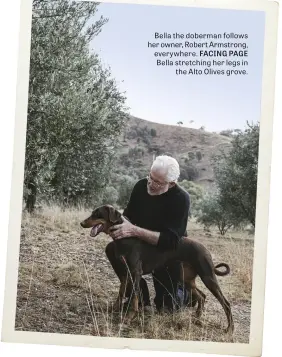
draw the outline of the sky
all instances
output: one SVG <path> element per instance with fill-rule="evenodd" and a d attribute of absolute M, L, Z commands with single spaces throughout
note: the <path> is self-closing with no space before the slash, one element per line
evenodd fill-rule
<path fill-rule="evenodd" d="M 98 36 L 94 38 L 91 44 L 91 49 L 98 53 L 104 66 L 110 68 L 120 90 L 126 93 L 127 100 L 126 104 L 130 109 L 130 114 L 143 119 L 159 123 L 176 125 L 180 120 L 185 127 L 199 128 L 203 125 L 207 131 L 219 131 L 229 129 L 246 128 L 246 121 L 255 122 L 260 121 L 260 103 L 261 99 L 264 31 L 264 12 L 250 11 L 180 7 L 128 4 L 100 3 L 95 20 L 101 15 L 109 19 Z M 156 66 L 156 58 L 153 54 L 155 50 L 148 47 L 148 42 L 161 42 L 155 38 L 155 32 L 180 33 L 248 33 L 248 76 L 180 76 L 175 74 L 175 67 Z M 227 59 L 223 57 L 214 59 Z"/>

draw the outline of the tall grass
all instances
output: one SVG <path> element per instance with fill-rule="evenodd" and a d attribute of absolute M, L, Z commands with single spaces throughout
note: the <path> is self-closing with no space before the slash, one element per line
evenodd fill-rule
<path fill-rule="evenodd" d="M 111 239 L 103 234 L 93 240 L 89 235 L 89 230 L 82 229 L 79 223 L 92 213 L 82 207 L 63 210 L 54 205 L 49 205 L 32 215 L 23 212 L 17 302 L 16 329 L 20 330 L 62 333 L 89 334 L 100 336 L 207 341 L 230 342 L 229 338 L 221 330 L 228 324 L 222 308 L 198 277 L 196 285 L 208 295 L 202 319 L 202 326 L 197 325 L 193 316 L 194 308 L 186 308 L 174 314 L 158 314 L 153 308 L 150 312 L 140 309 L 138 315 L 129 325 L 126 321 L 128 311 L 125 306 L 120 314 L 112 311 L 112 306 L 116 299 L 119 287 L 119 281 L 105 256 L 104 247 Z M 244 239 L 245 232 L 235 232 L 242 235 L 242 239 L 220 238 L 213 230 L 207 238 L 202 227 L 193 222 L 188 225 L 189 236 L 204 243 L 211 252 L 215 263 L 226 262 L 231 266 L 231 275 L 218 278 L 222 291 L 231 304 L 235 322 L 235 342 L 248 342 L 250 318 L 250 302 L 251 296 L 253 248 L 252 243 Z M 152 280 L 149 276 L 147 279 L 152 300 L 154 296 Z"/>

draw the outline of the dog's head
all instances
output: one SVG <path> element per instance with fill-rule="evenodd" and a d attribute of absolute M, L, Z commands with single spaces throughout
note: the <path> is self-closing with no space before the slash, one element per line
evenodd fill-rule
<path fill-rule="evenodd" d="M 90 234 L 91 238 L 96 236 L 100 233 L 103 232 L 107 234 L 108 234 L 109 228 L 114 225 L 117 224 L 122 223 L 121 214 L 120 212 L 119 212 L 113 207 L 109 205 L 105 205 L 99 207 L 94 210 L 90 216 L 80 223 L 80 225 L 84 228 L 92 228 Z"/>

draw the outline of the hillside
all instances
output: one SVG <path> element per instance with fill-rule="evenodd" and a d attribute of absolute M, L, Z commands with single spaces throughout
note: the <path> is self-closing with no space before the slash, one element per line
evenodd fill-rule
<path fill-rule="evenodd" d="M 186 128 L 181 126 L 161 124 L 151 122 L 131 116 L 126 128 L 121 137 L 121 145 L 119 151 L 119 158 L 120 170 L 126 173 L 135 173 L 137 177 L 142 177 L 146 176 L 155 155 L 163 154 L 167 154 L 176 158 L 180 164 L 181 170 L 180 180 L 185 179 L 192 180 L 206 188 L 212 188 L 214 183 L 214 175 L 211 164 L 211 156 L 216 153 L 221 149 L 228 150 L 231 141 L 230 137 L 225 136 L 199 129 Z"/>

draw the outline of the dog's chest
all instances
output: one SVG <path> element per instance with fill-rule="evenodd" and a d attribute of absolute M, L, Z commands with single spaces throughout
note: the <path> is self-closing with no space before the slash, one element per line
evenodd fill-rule
<path fill-rule="evenodd" d="M 116 255 L 118 258 L 123 257 L 127 259 L 125 260 L 136 260 L 137 256 L 137 253 L 139 257 L 139 251 L 140 251 L 139 247 L 141 242 L 138 238 L 133 238 L 129 237 L 131 238 L 125 238 L 120 240 L 116 242 Z"/>

